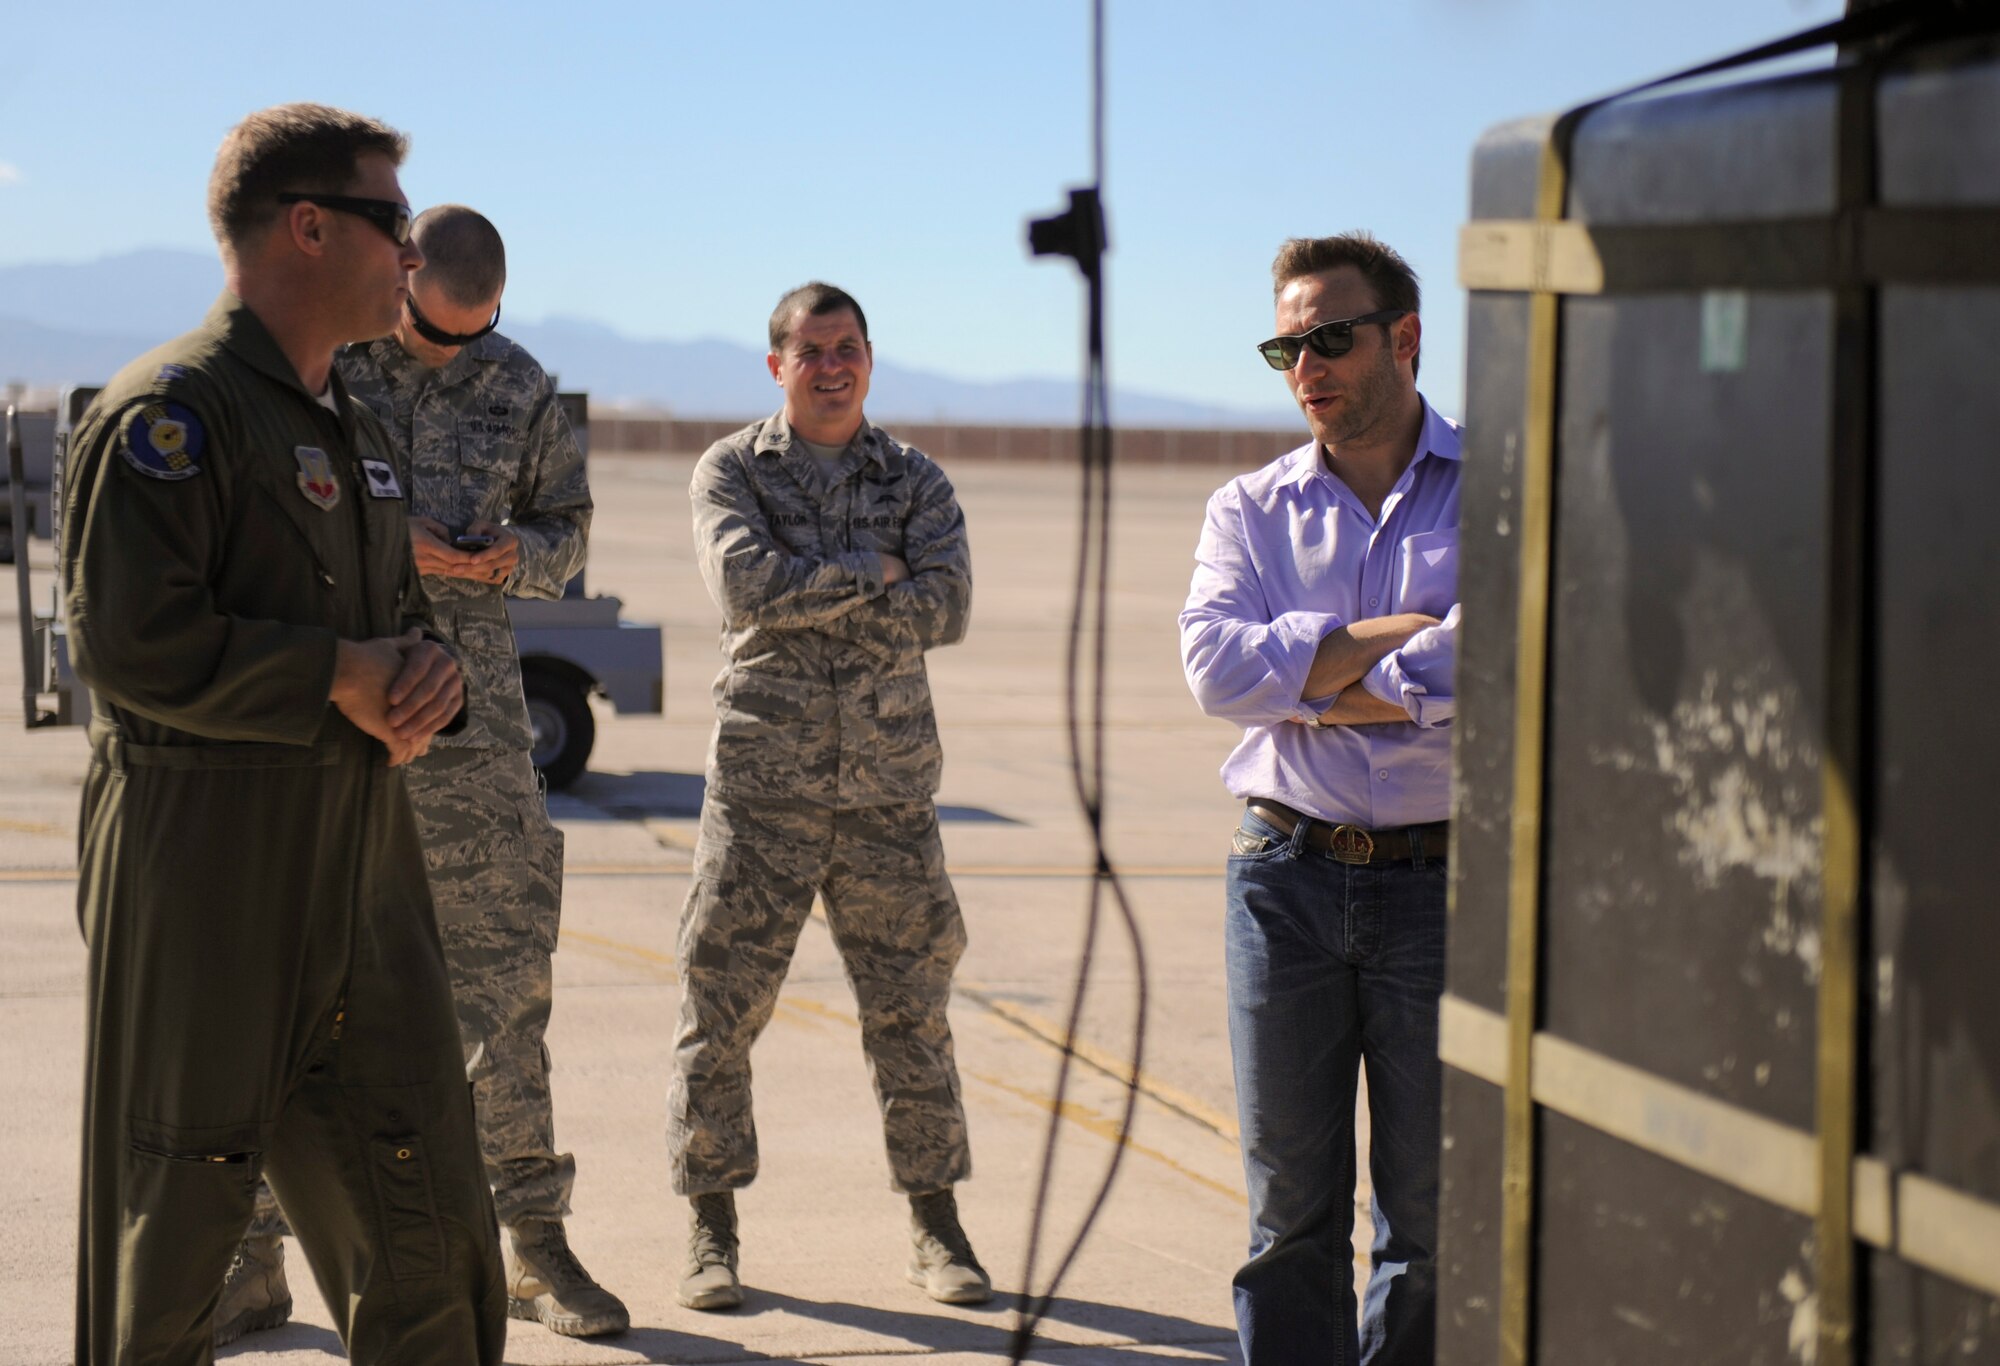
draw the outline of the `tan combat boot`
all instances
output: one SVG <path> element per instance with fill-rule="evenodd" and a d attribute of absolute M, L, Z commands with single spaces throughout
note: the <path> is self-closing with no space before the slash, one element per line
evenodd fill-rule
<path fill-rule="evenodd" d="M 732 1191 L 692 1196 L 687 1269 L 678 1287 L 678 1302 L 686 1308 L 707 1311 L 735 1308 L 743 1302 L 743 1292 L 737 1275 L 738 1257 L 737 1221 Z"/>
<path fill-rule="evenodd" d="M 284 1270 L 284 1247 L 282 1237 L 270 1236 L 242 1240 L 235 1252 L 226 1275 L 220 1301 L 214 1317 L 213 1341 L 216 1347 L 226 1345 L 251 1332 L 276 1328 L 288 1322 L 293 1305 Z"/>
<path fill-rule="evenodd" d="M 523 1219 L 507 1227 L 503 1247 L 510 1316 L 539 1323 L 555 1333 L 576 1338 L 624 1332 L 629 1326 L 628 1309 L 617 1297 L 597 1284 L 571 1251 L 563 1224 L 558 1220 Z"/>
<path fill-rule="evenodd" d="M 941 1191 L 911 1196 L 913 1253 L 906 1277 L 935 1301 L 952 1304 L 979 1304 L 992 1299 L 991 1280 L 977 1259 L 960 1224 L 952 1189 Z"/>

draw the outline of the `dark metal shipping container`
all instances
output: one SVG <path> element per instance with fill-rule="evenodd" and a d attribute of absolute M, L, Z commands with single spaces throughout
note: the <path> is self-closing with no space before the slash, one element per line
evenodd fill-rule
<path fill-rule="evenodd" d="M 1440 1360 L 1451 1363 L 2000 1363 L 2000 913 L 1993 890 L 2000 765 L 2000 533 L 2000 48 L 1992 4 L 1898 5 L 1851 16 L 1832 68 L 1709 83 L 1493 129 L 1476 149 L 1460 273 L 1471 291 L 1453 906 L 1441 1049 L 1447 1065 L 1439 1270 Z"/>

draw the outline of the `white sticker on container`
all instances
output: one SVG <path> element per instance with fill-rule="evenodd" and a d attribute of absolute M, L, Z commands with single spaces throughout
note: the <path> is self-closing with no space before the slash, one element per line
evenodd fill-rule
<path fill-rule="evenodd" d="M 1702 297 L 1700 370 L 1704 373 L 1735 373 L 1744 369 L 1747 351 L 1747 294 L 1741 290 L 1706 291 Z"/>

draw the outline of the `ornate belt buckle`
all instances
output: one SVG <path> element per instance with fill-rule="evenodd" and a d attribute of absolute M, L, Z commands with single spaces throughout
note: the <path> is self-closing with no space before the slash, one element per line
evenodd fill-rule
<path fill-rule="evenodd" d="M 1334 827 L 1330 837 L 1329 850 L 1335 860 L 1347 864 L 1362 865 L 1370 862 L 1373 854 L 1374 842 L 1370 833 L 1364 829 L 1353 825 L 1344 824 Z"/>

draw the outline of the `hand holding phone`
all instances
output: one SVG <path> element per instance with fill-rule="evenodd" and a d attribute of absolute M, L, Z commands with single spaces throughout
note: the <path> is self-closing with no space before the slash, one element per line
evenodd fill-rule
<path fill-rule="evenodd" d="M 454 535 L 451 544 L 458 549 L 468 551 L 476 551 L 489 548 L 496 542 L 496 536 L 489 534 L 465 532 Z"/>

